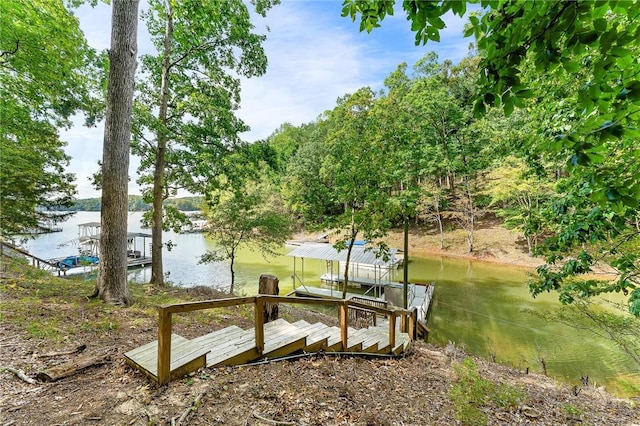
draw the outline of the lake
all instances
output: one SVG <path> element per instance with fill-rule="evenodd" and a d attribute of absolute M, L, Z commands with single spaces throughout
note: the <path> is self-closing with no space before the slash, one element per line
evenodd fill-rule
<path fill-rule="evenodd" d="M 555 295 L 544 294 L 533 300 L 529 294 L 527 285 L 528 273 L 518 268 L 455 259 L 437 258 L 412 258 L 409 264 L 410 280 L 418 282 L 436 282 L 429 326 L 431 330 L 429 341 L 442 345 L 452 342 L 471 353 L 522 369 L 541 372 L 543 358 L 549 375 L 579 384 L 581 376 L 589 376 L 590 381 L 622 394 L 624 389 L 635 388 L 635 393 L 640 393 L 640 373 L 623 352 L 610 342 L 588 331 L 549 321 L 531 312 L 552 311 L 561 308 Z M 198 264 L 199 256 L 215 246 L 201 234 L 178 234 L 168 231 L 164 236 L 164 242 L 170 241 L 175 245 L 171 251 L 164 250 L 164 268 L 168 281 L 175 285 L 184 286 L 204 285 L 226 290 L 230 282 L 229 265 L 225 262 Z M 257 293 L 258 279 L 261 274 L 272 274 L 280 278 L 281 294 L 292 289 L 293 259 L 286 255 L 292 248 L 283 247 L 277 257 L 265 259 L 257 252 L 247 249 L 241 250 L 236 262 L 236 293 L 249 295 Z M 79 212 L 63 224 L 63 232 L 40 235 L 26 244 L 32 254 L 45 258 L 62 257 L 78 253 L 74 245 L 59 245 L 78 237 L 78 224 L 100 220 L 99 212 Z M 320 285 L 319 276 L 324 272 L 324 262 L 305 260 L 305 284 Z M 142 213 L 135 212 L 129 214 L 129 231 L 134 232 L 150 232 L 140 227 Z M 129 272 L 131 282 L 147 282 L 150 278 L 150 267 Z M 397 278 L 401 278 L 402 270 L 397 270 Z"/>

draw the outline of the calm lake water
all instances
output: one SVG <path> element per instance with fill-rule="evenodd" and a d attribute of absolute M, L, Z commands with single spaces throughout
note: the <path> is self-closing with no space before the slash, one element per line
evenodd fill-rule
<path fill-rule="evenodd" d="M 532 300 L 527 288 L 528 273 L 516 268 L 452 259 L 412 258 L 409 267 L 410 280 L 418 282 L 436 282 L 436 289 L 430 317 L 430 342 L 443 345 L 450 341 L 462 346 L 468 352 L 520 368 L 541 373 L 541 359 L 545 360 L 548 374 L 578 384 L 582 375 L 599 385 L 604 385 L 611 391 L 622 393 L 624 387 L 630 392 L 640 393 L 640 371 L 616 346 L 586 330 L 578 330 L 568 326 L 548 321 L 530 312 L 552 311 L 561 308 L 554 295 L 544 295 Z M 199 256 L 214 245 L 201 234 L 177 234 L 169 232 L 164 235 L 164 242 L 171 241 L 174 245 L 173 250 L 164 252 L 164 269 L 173 285 L 187 286 L 205 285 L 225 290 L 231 282 L 228 263 L 198 264 Z M 293 259 L 285 254 L 291 249 L 283 246 L 279 257 L 264 259 L 261 254 L 247 249 L 241 251 L 236 263 L 236 292 L 242 294 L 256 294 L 259 275 L 267 273 L 279 277 L 282 294 L 292 289 Z M 78 224 L 100 220 L 99 212 L 80 212 L 63 224 L 63 232 L 41 235 L 26 244 L 32 253 L 43 258 L 62 257 L 78 253 L 74 245 L 59 246 L 65 242 L 78 237 Z M 319 276 L 324 272 L 324 262 L 306 260 L 304 279 L 307 284 L 320 285 Z M 150 277 L 150 267 L 130 272 L 130 281 L 147 282 Z M 130 213 L 129 230 L 147 232 L 140 227 L 141 213 Z M 396 278 L 401 278 L 402 271 L 398 270 Z"/>

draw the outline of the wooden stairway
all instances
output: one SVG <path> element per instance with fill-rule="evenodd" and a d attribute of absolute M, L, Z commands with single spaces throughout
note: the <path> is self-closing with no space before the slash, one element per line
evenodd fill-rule
<path fill-rule="evenodd" d="M 303 320 L 291 324 L 282 318 L 271 322 L 264 324 L 264 348 L 261 354 L 257 347 L 254 329 L 243 330 L 235 325 L 189 340 L 175 334 L 171 335 L 170 380 L 174 380 L 205 366 L 240 365 L 261 359 L 276 358 L 298 353 L 337 352 L 372 353 L 394 355 L 399 355 L 408 351 L 411 345 L 411 340 L 408 333 L 395 333 L 395 343 L 393 347 L 389 344 L 389 325 L 358 329 L 348 328 L 348 347 L 343 347 L 340 328 L 328 326 L 319 322 L 311 324 Z M 124 353 L 126 363 L 143 372 L 154 381 L 158 382 L 158 340 Z"/>

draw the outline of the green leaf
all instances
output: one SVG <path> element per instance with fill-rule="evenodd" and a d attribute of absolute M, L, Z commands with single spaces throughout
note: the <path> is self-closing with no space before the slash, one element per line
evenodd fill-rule
<path fill-rule="evenodd" d="M 593 43 L 598 39 L 599 35 L 596 31 L 587 31 L 578 34 L 578 37 L 581 43 L 588 45 L 589 45 Z"/>
<path fill-rule="evenodd" d="M 597 18 L 599 19 L 595 19 L 593 23 L 595 31 L 602 33 L 606 31 L 607 27 L 607 20 L 603 18 Z"/>
<path fill-rule="evenodd" d="M 620 46 L 615 46 L 611 48 L 610 53 L 612 55 L 616 57 L 623 57 L 630 56 L 632 55 L 632 51 L 630 49 Z"/>
<path fill-rule="evenodd" d="M 562 65 L 563 67 L 567 72 L 574 73 L 578 72 L 581 68 L 580 64 L 578 62 L 572 61 L 567 59 L 562 61 Z"/>
<path fill-rule="evenodd" d="M 509 93 L 505 93 L 502 98 L 503 105 L 505 116 L 509 116 L 513 113 L 514 109 L 514 101 L 512 97 Z"/>

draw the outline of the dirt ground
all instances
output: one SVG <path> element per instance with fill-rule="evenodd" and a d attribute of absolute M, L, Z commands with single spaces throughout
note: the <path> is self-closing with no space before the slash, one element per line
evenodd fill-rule
<path fill-rule="evenodd" d="M 97 336 L 92 334 L 71 336 L 66 346 L 73 348 L 80 342 L 87 342 L 87 351 L 98 353 L 108 350 L 107 362 L 55 382 L 26 383 L 9 372 L 0 374 L 0 421 L 1 425 L 175 425 L 444 425 L 462 424 L 456 421 L 456 410 L 449 396 L 456 377 L 452 367 L 466 356 L 454 347 L 440 348 L 421 342 L 416 344 L 411 355 L 397 359 L 375 359 L 321 356 L 242 367 L 206 368 L 191 376 L 162 387 L 151 384 L 146 377 L 124 364 L 122 353 L 155 338 L 155 329 L 147 325 L 139 327 L 128 321 L 119 330 Z M 523 372 L 476 359 L 479 375 L 497 384 L 507 384 L 524 392 L 526 396 L 517 406 L 508 408 L 483 407 L 490 425 L 640 425 L 640 400 L 619 400 L 599 388 L 562 385 L 546 377 Z M 23 370 L 32 378 L 34 373 L 81 355 L 42 356 L 57 349 L 33 339 L 25 339 L 21 330 L 3 327 L 0 353 L 3 365 Z"/>
<path fill-rule="evenodd" d="M 451 344 L 444 348 L 417 341 L 410 355 L 402 358 L 363 358 L 320 355 L 239 367 L 205 368 L 190 376 L 161 387 L 154 385 L 141 373 L 125 365 L 122 353 L 157 339 L 156 314 L 152 308 L 138 304 L 128 308 L 108 307 L 78 296 L 82 291 L 69 295 L 49 293 L 45 284 L 5 277 L 0 280 L 0 400 L 0 426 L 47 425 L 381 425 L 389 426 L 474 424 L 460 422 L 459 412 L 464 408 L 453 402 L 452 391 L 462 379 L 455 367 L 468 356 Z M 640 425 L 640 398 L 620 399 L 588 383 L 578 386 L 563 384 L 549 378 L 474 358 L 479 376 L 497 387 L 504 385 L 520 394 L 516 404 L 502 407 L 488 400 L 478 406 L 489 425 Z M 236 308 L 226 310 L 210 321 L 183 320 L 174 325 L 175 332 L 189 338 L 233 324 L 248 328 L 251 324 L 251 313 Z M 28 383 L 6 368 L 23 371 L 28 379 L 34 379 L 38 372 L 90 354 L 106 354 L 103 362 L 57 381 Z M 517 246 L 483 241 L 477 235 L 479 246 L 485 245 L 481 256 L 492 261 L 504 258 L 506 263 L 534 266 L 526 253 L 516 257 Z M 317 312 L 281 307 L 281 315 L 292 321 L 299 319 L 335 324 L 337 319 Z M 180 300 L 200 300 L 221 297 L 217 292 L 204 288 L 172 290 L 170 296 Z M 430 235 L 414 239 L 414 250 L 426 250 Z M 37 336 L 32 328 L 37 322 L 56 336 Z M 63 354 L 83 344 L 87 347 L 82 353 Z M 154 289 L 148 288 L 139 297 L 154 298 Z M 20 309 L 30 299 L 34 309 Z"/>

